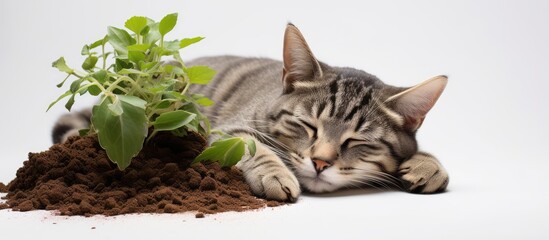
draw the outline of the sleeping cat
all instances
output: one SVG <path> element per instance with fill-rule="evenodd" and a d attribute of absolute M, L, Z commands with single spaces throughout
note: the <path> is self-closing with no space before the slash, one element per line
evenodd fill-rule
<path fill-rule="evenodd" d="M 255 194 L 270 199 L 295 202 L 302 190 L 316 193 L 333 191 L 342 188 L 370 185 L 399 188 L 415 193 L 432 193 L 444 191 L 448 183 L 448 174 L 438 160 L 430 154 L 418 151 L 415 134 L 427 114 L 441 94 L 447 82 L 447 76 L 437 76 L 411 88 L 403 88 L 386 85 L 374 76 L 360 70 L 330 66 L 318 61 L 313 55 L 300 31 L 290 23 L 286 29 L 284 39 L 283 62 L 268 59 L 227 56 L 200 58 L 187 65 L 207 65 L 218 71 L 216 76 L 208 86 L 194 86 L 194 92 L 201 92 L 218 103 L 202 110 L 212 121 L 213 127 L 235 136 L 256 139 L 257 151 L 253 157 L 246 156 L 237 164 Z M 89 124 L 89 110 L 65 115 L 60 118 L 53 130 L 54 142 L 62 142 Z"/>

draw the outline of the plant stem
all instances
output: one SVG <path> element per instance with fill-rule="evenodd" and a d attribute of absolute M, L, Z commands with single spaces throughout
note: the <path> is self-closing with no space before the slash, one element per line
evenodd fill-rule
<path fill-rule="evenodd" d="M 105 92 L 106 91 L 102 85 L 94 82 L 93 82 L 89 84 L 87 84 L 85 85 L 80 87 L 76 92 L 77 93 L 86 88 L 90 88 L 89 87 L 94 85 L 98 86 L 101 90 L 103 92 Z"/>
<path fill-rule="evenodd" d="M 84 76 L 80 74 L 75 71 L 74 70 L 71 74 L 79 78 L 84 78 Z"/>
<path fill-rule="evenodd" d="M 159 132 L 157 131 L 153 131 L 147 138 L 145 144 L 148 144 L 150 139 L 151 139 Z"/>
<path fill-rule="evenodd" d="M 176 60 L 181 64 L 182 69 L 186 69 L 186 67 L 183 60 L 182 59 L 178 51 L 177 53 L 176 53 L 173 55 Z"/>
<path fill-rule="evenodd" d="M 117 85 L 123 81 L 126 81 L 130 83 L 135 89 L 139 89 L 140 88 L 135 81 L 131 78 L 127 76 L 117 75 L 118 79 L 111 84 L 110 85 L 106 90 L 108 92 L 112 92 L 117 86 Z"/>
<path fill-rule="evenodd" d="M 105 44 L 103 41 L 102 48 L 102 58 L 103 62 L 102 67 L 105 71 L 106 66 L 106 62 L 105 49 Z"/>
<path fill-rule="evenodd" d="M 128 91 L 128 90 L 119 86 L 116 86 L 115 89 L 119 90 L 123 92 L 124 92 L 125 95 L 133 95 L 128 93 L 131 93 L 129 92 Z"/>

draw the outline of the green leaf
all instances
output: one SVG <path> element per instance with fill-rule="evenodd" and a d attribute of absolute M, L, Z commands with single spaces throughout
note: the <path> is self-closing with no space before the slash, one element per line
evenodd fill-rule
<path fill-rule="evenodd" d="M 202 152 L 193 162 L 194 163 L 202 161 L 209 160 L 219 161 L 220 165 L 225 166 L 232 166 L 236 164 L 243 156 L 245 152 L 245 143 L 242 138 L 238 137 L 232 137 L 234 138 L 221 139 L 216 141 L 209 147 Z"/>
<path fill-rule="evenodd" d="M 159 31 L 159 23 L 153 23 L 149 25 L 148 25 L 150 29 L 148 33 L 145 36 L 144 34 L 144 38 L 143 42 L 152 44 L 156 42 L 161 39 L 161 35 Z"/>
<path fill-rule="evenodd" d="M 136 51 L 145 52 L 150 48 L 151 44 L 135 44 L 127 47 L 127 50 L 130 51 Z"/>
<path fill-rule="evenodd" d="M 196 114 L 181 110 L 175 110 L 177 111 L 162 113 L 164 114 L 159 115 L 153 123 L 154 129 L 156 131 L 167 131 L 176 129 L 184 126 L 189 123 L 196 118 Z"/>
<path fill-rule="evenodd" d="M 123 114 L 124 110 L 123 110 L 121 105 L 122 105 L 120 100 L 118 100 L 113 103 L 109 104 L 108 103 L 108 108 L 113 116 L 121 116 L 119 115 Z"/>
<path fill-rule="evenodd" d="M 249 152 L 252 157 L 255 156 L 256 150 L 256 145 L 254 140 L 252 139 L 248 139 L 247 138 L 246 143 L 248 147 Z"/>
<path fill-rule="evenodd" d="M 91 120 L 95 130 L 98 135 L 100 145 L 105 149 L 110 160 L 117 164 L 119 169 L 124 170 L 130 163 L 132 158 L 137 155 L 142 148 L 144 140 L 147 135 L 147 118 L 145 114 L 145 101 L 139 98 L 132 96 L 127 96 L 115 95 L 123 111 L 120 115 L 114 115 L 108 106 L 112 103 L 110 98 L 106 98 L 99 104 L 93 107 Z"/>
<path fill-rule="evenodd" d="M 179 51 L 180 47 L 179 46 L 179 41 L 177 40 L 173 40 L 175 41 L 165 41 L 164 43 L 164 47 L 162 53 L 162 55 L 172 55 L 178 51 Z"/>
<path fill-rule="evenodd" d="M 127 55 L 127 46 L 135 44 L 135 39 L 131 37 L 129 33 L 125 30 L 110 26 L 108 28 L 108 36 L 109 42 L 114 48 L 119 55 Z"/>
<path fill-rule="evenodd" d="M 141 62 L 140 65 L 140 69 L 144 70 L 142 71 L 148 70 L 154 67 L 158 64 L 159 65 L 161 65 L 157 63 L 159 62 L 153 62 L 155 61 L 151 62 Z"/>
<path fill-rule="evenodd" d="M 144 61 L 146 56 L 145 53 L 149 48 L 150 48 L 151 44 L 135 44 L 127 47 L 128 51 L 128 59 L 133 62 L 138 63 L 141 61 Z"/>
<path fill-rule="evenodd" d="M 139 34 L 142 36 L 143 36 L 149 33 L 150 29 L 150 28 L 149 26 L 145 26 L 140 32 Z"/>
<path fill-rule="evenodd" d="M 98 86 L 94 85 L 90 85 L 88 88 L 89 93 L 94 96 L 98 96 L 102 92 L 100 88 Z"/>
<path fill-rule="evenodd" d="M 85 136 L 89 133 L 90 129 L 88 128 L 84 128 L 86 129 L 80 129 L 79 132 L 79 136 Z"/>
<path fill-rule="evenodd" d="M 49 104 L 48 108 L 47 108 L 46 112 L 49 111 L 50 108 L 58 102 L 64 98 L 71 95 L 73 93 L 70 90 L 66 92 L 56 99 L 56 100 Z"/>
<path fill-rule="evenodd" d="M 108 41 L 108 36 L 107 34 L 104 38 L 100 39 L 89 45 L 89 48 L 90 50 L 102 45 L 106 44 Z"/>
<path fill-rule="evenodd" d="M 90 47 L 88 45 L 84 45 L 81 51 L 81 55 L 88 55 L 90 54 L 89 50 L 90 52 Z"/>
<path fill-rule="evenodd" d="M 198 42 L 204 39 L 204 37 L 196 37 L 192 38 L 185 38 L 180 41 L 179 46 L 180 48 L 184 48 L 188 46 Z"/>
<path fill-rule="evenodd" d="M 115 63 L 115 71 L 119 71 L 123 69 L 131 69 L 133 68 L 133 64 L 128 60 L 124 60 L 119 58 L 116 58 Z"/>
<path fill-rule="evenodd" d="M 138 51 L 128 51 L 128 59 L 133 62 L 136 63 L 138 63 L 145 60 L 145 53 Z"/>
<path fill-rule="evenodd" d="M 92 77 L 98 81 L 99 83 L 103 84 L 107 79 L 107 71 L 102 69 L 98 71 L 91 74 L 91 78 Z"/>
<path fill-rule="evenodd" d="M 173 13 L 167 15 L 160 21 L 159 26 L 159 31 L 162 36 L 164 36 L 174 28 L 177 22 L 178 13 Z"/>
<path fill-rule="evenodd" d="M 76 93 L 73 93 L 71 97 L 65 105 L 65 108 L 69 111 L 71 111 L 71 109 L 75 101 L 75 97 Z"/>
<path fill-rule="evenodd" d="M 187 102 L 188 101 L 187 97 L 179 92 L 173 91 L 166 91 L 165 90 L 164 95 L 167 96 Z M 197 111 L 191 110 L 189 111 L 191 112 L 195 112 Z M 167 86 L 172 86 L 168 84 Z"/>
<path fill-rule="evenodd" d="M 83 88 L 82 86 L 77 93 L 81 96 L 84 95 L 87 91 L 88 93 L 88 89 L 90 85 L 89 83 L 87 86 L 86 84 Z"/>
<path fill-rule="evenodd" d="M 94 68 L 98 60 L 98 58 L 90 55 L 85 60 L 82 65 L 82 68 L 85 70 L 90 70 Z"/>
<path fill-rule="evenodd" d="M 197 120 L 199 119 L 194 119 L 186 125 L 186 128 L 191 131 L 198 132 L 199 132 L 199 123 L 201 123 Z"/>
<path fill-rule="evenodd" d="M 149 74 L 138 70 L 132 69 L 123 69 L 119 71 L 118 70 L 118 74 L 137 74 L 143 76 L 148 76 Z"/>
<path fill-rule="evenodd" d="M 165 99 L 167 100 L 163 100 L 158 103 L 154 108 L 157 109 L 164 109 L 168 107 L 172 104 L 172 101 Z"/>
<path fill-rule="evenodd" d="M 147 102 L 140 98 L 135 96 L 120 95 L 116 95 L 119 99 L 125 103 L 132 105 L 139 108 L 145 108 L 145 106 Z"/>
<path fill-rule="evenodd" d="M 140 35 L 142 30 L 147 26 L 147 20 L 145 17 L 139 16 L 133 16 L 125 22 L 125 27 L 127 28 L 136 34 Z"/>
<path fill-rule="evenodd" d="M 189 78 L 191 83 L 196 84 L 208 84 L 215 75 L 216 74 L 215 70 L 212 69 L 207 66 L 193 66 L 186 69 L 186 72 Z"/>
<path fill-rule="evenodd" d="M 76 80 L 71 83 L 70 90 L 72 93 L 76 93 L 80 87 L 81 83 L 82 83 L 83 79 L 78 79 Z"/>
<path fill-rule="evenodd" d="M 52 63 L 52 67 L 54 67 L 63 72 L 69 73 L 70 74 L 75 73 L 73 72 L 75 71 L 66 65 L 64 57 L 61 57 Z"/>
<path fill-rule="evenodd" d="M 173 73 L 177 75 L 183 75 L 184 73 L 183 69 L 177 66 L 172 65 L 168 64 L 166 65 L 164 65 L 162 71 L 165 73 L 169 74 Z"/>
<path fill-rule="evenodd" d="M 201 94 L 193 94 L 192 96 L 196 103 L 200 104 L 202 106 L 210 106 L 214 104 L 215 104 L 215 102 Z"/>
<path fill-rule="evenodd" d="M 157 94 L 163 92 L 168 86 L 161 84 L 159 85 L 155 85 L 147 88 L 145 88 L 149 91 L 154 94 Z"/>

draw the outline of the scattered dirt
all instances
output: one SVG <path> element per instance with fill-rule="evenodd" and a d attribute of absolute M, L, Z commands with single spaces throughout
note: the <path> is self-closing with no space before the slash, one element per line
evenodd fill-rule
<path fill-rule="evenodd" d="M 6 185 L 4 183 L 0 182 L 0 193 L 4 193 L 8 191 L 8 189 Z M 5 209 L 10 207 L 5 203 L 0 203 L 0 210 Z"/>
<path fill-rule="evenodd" d="M 4 206 L 20 211 L 28 211 L 37 209 L 56 210 L 62 215 L 81 215 L 88 216 L 99 214 L 110 216 L 131 213 L 174 213 L 192 211 L 198 211 L 195 217 L 200 218 L 207 214 L 229 211 L 241 211 L 282 205 L 282 203 L 260 199 L 253 196 L 240 171 L 235 168 L 221 168 L 217 163 L 189 165 L 195 157 L 204 147 L 205 141 L 201 136 L 195 135 L 184 138 L 177 138 L 170 134 L 160 134 L 133 159 L 131 166 L 121 172 L 108 158 L 94 136 L 76 137 L 69 139 L 66 143 L 53 145 L 48 151 L 37 153 L 29 153 L 29 160 L 17 171 L 16 178 L 8 184 L 7 202 Z"/>

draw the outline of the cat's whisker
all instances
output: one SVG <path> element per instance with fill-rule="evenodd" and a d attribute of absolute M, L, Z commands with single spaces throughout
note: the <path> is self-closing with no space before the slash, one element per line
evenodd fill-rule
<path fill-rule="evenodd" d="M 375 188 L 381 190 L 392 189 L 386 185 L 385 185 L 378 181 L 376 181 L 372 179 L 353 179 L 352 182 L 356 184 L 364 185 Z M 374 183 L 376 184 L 371 184 Z"/>
<path fill-rule="evenodd" d="M 363 172 L 361 173 L 357 179 L 368 180 L 372 180 L 379 181 L 378 183 L 383 185 L 388 188 L 390 187 L 386 184 L 388 184 L 399 189 L 402 189 L 402 187 L 399 179 L 389 174 L 382 172 L 373 170 L 365 169 L 359 169 L 355 168 L 355 170 L 359 170 Z"/>
<path fill-rule="evenodd" d="M 276 148 L 281 148 L 281 149 L 286 151 L 291 152 L 291 151 L 290 147 L 289 147 L 283 143 L 268 135 L 263 133 L 258 132 L 264 141 L 265 140 L 268 144 L 278 147 Z M 257 131 L 256 129 L 255 131 Z"/>
<path fill-rule="evenodd" d="M 356 188 L 363 189 L 364 189 L 363 187 L 365 186 L 373 188 L 380 190 L 384 190 L 375 185 L 371 184 L 368 182 L 352 180 L 351 181 L 349 184 Z"/>
<path fill-rule="evenodd" d="M 375 176 L 375 174 L 371 174 L 373 175 L 368 175 L 364 178 L 367 179 L 374 179 L 381 182 L 385 185 L 385 183 L 390 185 L 391 186 L 401 189 L 402 188 L 399 182 L 397 182 L 391 179 L 389 179 L 384 176 Z"/>
<path fill-rule="evenodd" d="M 368 173 L 381 175 L 390 179 L 394 181 L 400 181 L 400 179 L 391 174 L 380 171 L 368 169 L 356 168 L 354 169 L 358 170 L 363 171 Z"/>
<path fill-rule="evenodd" d="M 292 155 L 295 153 L 288 153 L 290 154 L 285 154 L 283 158 L 282 156 L 281 158 L 283 161 L 283 162 L 287 163 L 286 165 L 294 170 L 296 170 L 296 164 L 301 164 L 300 159 Z"/>
<path fill-rule="evenodd" d="M 385 184 L 386 182 L 384 181 L 385 179 L 373 176 L 367 176 L 367 177 L 359 179 L 357 179 L 358 181 L 365 182 L 372 182 L 381 186 L 385 189 L 390 189 L 390 187 L 386 184 Z"/>
<path fill-rule="evenodd" d="M 304 162 L 303 161 L 303 159 L 298 155 L 300 154 L 292 153 L 294 152 L 290 153 L 290 156 L 296 160 L 300 163 Z"/>
<path fill-rule="evenodd" d="M 275 151 L 276 152 L 280 154 L 278 155 L 284 155 L 286 154 L 285 150 L 286 151 L 290 152 L 290 148 L 286 145 L 278 141 L 269 135 L 251 127 L 247 126 L 242 126 L 241 128 L 245 129 L 247 131 L 251 132 L 259 141 L 264 142 L 271 146 L 271 150 Z"/>

